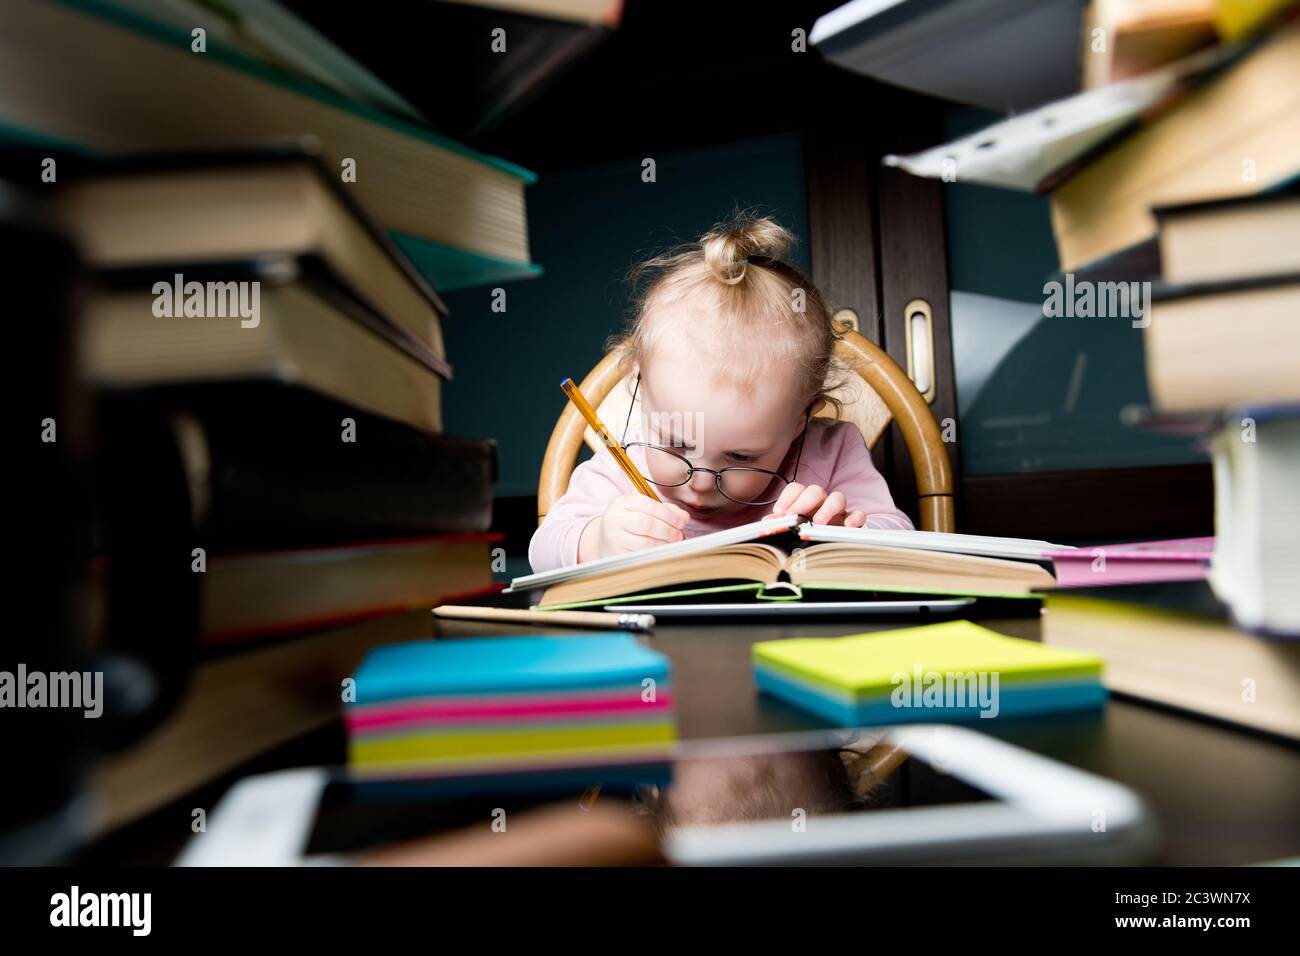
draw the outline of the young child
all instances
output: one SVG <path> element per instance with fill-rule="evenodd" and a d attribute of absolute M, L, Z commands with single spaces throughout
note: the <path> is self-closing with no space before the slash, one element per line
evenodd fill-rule
<path fill-rule="evenodd" d="M 855 424 L 813 416 L 829 398 L 835 335 L 824 299 L 799 271 L 782 260 L 795 237 L 771 219 L 740 215 L 690 244 L 643 262 L 632 271 L 634 280 L 650 277 L 639 300 L 620 360 L 642 409 L 630 419 L 622 440 L 632 461 L 663 501 L 658 502 L 638 493 L 609 453 L 601 451 L 575 469 L 565 494 L 557 501 L 531 540 L 529 558 L 535 572 L 672 542 L 777 515 L 796 513 L 811 516 L 814 523 L 910 530 L 911 520 L 895 506 Z M 617 423 L 605 422 L 617 438 Z"/>

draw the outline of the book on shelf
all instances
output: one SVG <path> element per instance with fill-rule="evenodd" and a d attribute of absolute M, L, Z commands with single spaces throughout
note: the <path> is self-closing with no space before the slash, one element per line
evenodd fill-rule
<path fill-rule="evenodd" d="M 1286 403 L 1300 399 L 1300 363 L 1296 362 L 1292 319 L 1300 308 L 1300 248 L 1290 237 L 1300 234 L 1300 180 L 1293 178 L 1275 189 L 1245 197 L 1211 199 L 1153 209 L 1158 228 L 1144 278 L 1163 277 L 1154 283 L 1149 320 L 1143 332 L 1148 389 L 1156 412 L 1150 427 L 1193 435 L 1217 429 L 1221 410 L 1243 404 Z"/>
<path fill-rule="evenodd" d="M 1300 637 L 1300 530 L 1300 403 L 1287 406 L 1243 408 L 1209 439 L 1214 480 L 1216 545 L 1209 578 L 1216 595 L 1230 607 L 1235 620 L 1243 627 L 1262 632 Z"/>
<path fill-rule="evenodd" d="M 1051 216 L 1062 272 L 1076 271 L 1154 240 L 1158 228 L 1151 208 L 1214 198 L 1244 196 L 1274 188 L 1300 174 L 1300 84 L 1295 83 L 1295 65 L 1300 56 L 1300 24 L 1291 24 L 1262 39 L 1249 53 L 1182 98 L 1172 107 L 1065 180 L 1051 192 Z"/>
<path fill-rule="evenodd" d="M 545 588 L 537 607 L 550 608 L 651 600 L 727 592 L 742 598 L 741 587 L 759 598 L 788 599 L 800 597 L 804 589 L 957 594 L 996 597 L 1031 597 L 1033 589 L 1053 586 L 1053 576 L 1037 563 L 1041 552 L 1062 547 L 1048 543 L 1002 538 L 818 526 L 796 514 L 767 519 L 687 540 L 582 563 L 512 580 L 509 592 Z M 998 552 L 1012 558 L 987 556 Z"/>
<path fill-rule="evenodd" d="M 1159 286 L 1152 292 L 1149 320 L 1143 331 L 1148 388 L 1155 407 L 1167 412 L 1191 411 L 1246 403 L 1280 403 L 1300 400 L 1300 357 L 1296 348 L 1295 319 L 1300 313 L 1300 271 L 1293 275 Z"/>
<path fill-rule="evenodd" d="M 491 547 L 503 537 L 493 533 L 469 533 L 428 537 L 352 541 L 337 545 L 210 554 L 201 582 L 200 640 L 207 645 L 231 646 L 268 637 L 336 627 L 362 619 L 424 608 L 493 591 Z"/>
<path fill-rule="evenodd" d="M 331 169 L 352 163 L 356 177 L 346 185 L 423 270 L 449 260 L 482 281 L 524 277 L 538 273 L 529 258 L 524 192 L 536 175 L 512 163 L 476 152 L 423 126 L 377 110 L 234 50 L 215 45 L 202 55 L 192 53 L 190 32 L 98 0 L 14 0 L 5 7 L 5 30 L 0 36 L 0 126 L 13 138 L 100 153 L 156 149 L 192 149 L 311 134 L 319 140 Z M 454 286 L 435 273 L 429 278 L 444 290 Z"/>
<path fill-rule="evenodd" d="M 1300 184 L 1300 178 L 1293 178 L 1276 189 L 1246 197 L 1221 199 L 1217 198 L 1181 205 L 1158 207 L 1152 211 L 1158 225 L 1159 273 L 1164 281 L 1172 284 L 1212 282 L 1300 274 Z"/>
<path fill-rule="evenodd" d="M 357 29 L 355 12 L 345 5 L 320 3 L 315 0 L 286 0 L 312 25 L 364 62 L 372 63 L 394 87 L 403 92 L 444 134 L 494 150 L 493 143 L 524 141 L 535 135 L 545 136 L 528 112 L 530 105 L 545 97 L 548 90 L 574 78 L 569 73 L 585 58 L 594 55 L 620 24 L 622 0 L 522 0 L 479 3 L 444 0 L 371 0 L 365 11 L 371 23 L 401 24 L 399 29 Z M 438 37 L 437 56 L 429 56 L 429 37 Z M 491 42 L 496 29 L 504 32 L 505 46 Z"/>
<path fill-rule="evenodd" d="M 428 637 L 428 606 L 492 592 L 492 547 L 500 536 L 482 533 L 489 523 L 496 470 L 495 443 L 439 435 L 357 409 L 304 388 L 266 382 L 228 381 L 107 389 L 99 397 L 98 430 L 104 460 L 116 463 L 117 486 L 176 488 L 179 508 L 112 494 L 119 530 L 164 523 L 175 529 L 176 550 L 204 549 L 203 573 L 185 573 L 179 582 L 198 591 L 197 637 L 180 629 L 184 621 L 155 593 L 160 577 L 133 575 L 134 589 L 107 587 L 109 613 L 135 606 L 139 642 L 156 655 L 171 647 L 186 660 L 183 672 L 163 674 L 176 706 L 138 743 L 102 761 L 93 778 L 100 831 L 123 825 L 258 756 L 339 718 L 341 685 L 367 650 L 380 644 Z M 109 550 L 104 568 L 114 579 L 122 569 L 119 550 Z M 355 428 L 356 443 L 340 440 L 343 420 Z M 147 422 L 164 422 L 166 434 L 140 427 Z"/>
<path fill-rule="evenodd" d="M 1300 262 L 1293 237 L 1300 222 L 1294 176 L 1281 186 L 1253 196 L 1209 199 L 1154 209 L 1162 283 L 1157 283 L 1143 337 L 1148 387 L 1156 412 L 1155 425 L 1207 436 L 1214 480 L 1214 548 L 1208 571 L 1209 584 L 1237 627 L 1274 635 L 1300 635 L 1300 604 L 1295 600 L 1293 583 L 1300 571 L 1293 557 L 1300 545 L 1300 499 L 1295 492 L 1300 469 L 1300 363 L 1295 347 L 1294 320 L 1300 313 Z"/>
<path fill-rule="evenodd" d="M 229 47 L 268 64 L 330 88 L 352 100 L 423 124 L 426 120 L 413 105 L 361 63 L 278 0 L 221 0 L 220 4 L 196 0 L 104 0 L 110 6 L 190 32 L 199 27 L 205 31 L 205 43 Z"/>
<path fill-rule="evenodd" d="M 203 266 L 219 280 L 222 265 L 254 264 L 269 275 L 310 272 L 366 307 L 376 331 L 445 378 L 450 377 L 440 324 L 447 309 L 435 292 L 341 182 L 326 170 L 313 140 L 304 138 L 250 146 L 193 151 L 129 154 L 66 165 L 53 198 L 55 215 L 95 269 L 129 273 L 151 290 L 156 282 L 183 284 L 171 294 L 190 315 L 184 266 Z"/>
<path fill-rule="evenodd" d="M 621 16 L 624 0 L 443 0 L 441 2 L 494 10 L 512 11 L 536 16 L 585 23 L 615 25 Z"/>
<path fill-rule="evenodd" d="M 1215 596 L 1206 580 L 1117 585 L 1050 592 L 1044 595 L 1042 641 L 1049 646 L 1091 651 L 1105 660 L 1103 682 L 1113 693 L 1300 740 L 1300 641 L 1268 640 L 1233 624 L 1227 607 Z"/>
<path fill-rule="evenodd" d="M 1300 604 L 1296 603 L 1294 583 L 1300 573 L 1294 556 L 1300 549 L 1300 500 L 1295 491 L 1300 475 L 1300 402 L 1277 405 L 1239 405 L 1200 411 L 1148 414 L 1141 426 L 1197 439 L 1209 452 L 1214 479 L 1214 548 L 1205 577 L 1237 626 L 1269 635 L 1300 636 Z"/>
<path fill-rule="evenodd" d="M 1281 209 L 1263 213 L 1263 205 L 1295 194 L 1300 178 L 1292 176 L 1244 196 L 1206 196 L 1190 202 L 1154 206 L 1150 211 L 1157 228 L 1148 238 L 1075 268 L 1075 280 L 1147 282 L 1159 277 L 1172 285 L 1221 279 L 1261 277 L 1300 269 L 1300 265 L 1279 270 L 1274 263 L 1293 261 L 1288 254 L 1289 242 L 1263 249 L 1261 241 L 1285 219 Z M 1258 218 L 1247 209 L 1257 202 L 1261 204 Z M 1167 265 L 1164 260 L 1168 254 L 1179 261 Z M 1059 271 L 1053 277 L 1062 280 L 1065 275 Z"/>
<path fill-rule="evenodd" d="M 1239 404 L 1222 408 L 1170 413 L 1154 412 L 1145 416 L 1140 426 L 1197 440 L 1210 454 L 1214 486 L 1214 545 L 1205 577 L 1224 608 L 1240 627 L 1271 635 L 1300 636 L 1300 605 L 1296 602 L 1292 583 L 1300 574 L 1294 556 L 1300 549 L 1300 500 L 1295 491 L 1300 474 L 1300 401 L 1270 405 Z M 1058 574 L 1058 583 L 1063 586 L 1070 576 Z M 1085 557 L 1092 549 L 1080 548 L 1079 555 Z"/>
<path fill-rule="evenodd" d="M 1136 130 L 1158 118 L 1183 97 L 1250 54 L 1267 36 L 1267 28 L 1281 22 L 1277 16 L 1288 1 L 1254 4 L 1254 9 L 1228 26 L 1223 23 L 1226 0 L 1103 0 L 1090 8 L 1103 22 L 1088 27 L 1083 34 L 1083 89 L 1045 103 L 1041 98 L 973 133 L 914 154 L 885 156 L 884 162 L 918 176 L 1035 192 L 1050 192 Z M 1125 65 L 1112 70 L 1112 58 Z M 1104 44 L 1095 31 L 1106 30 Z"/>
<path fill-rule="evenodd" d="M 186 282 L 223 284 L 258 283 L 256 319 L 246 321 L 236 316 L 222 318 L 156 317 L 157 293 L 146 284 L 135 283 L 123 288 L 101 286 L 87 298 L 82 361 L 87 377 L 102 389 L 122 389 L 249 382 L 277 383 L 306 390 L 343 403 L 356 411 L 397 421 L 433 434 L 442 431 L 441 380 L 434 370 L 392 345 L 388 337 L 366 320 L 374 315 L 328 280 L 304 268 L 294 280 L 266 274 L 264 261 L 241 273 L 229 264 L 215 270 L 182 268 Z M 158 269 L 142 274 L 144 283 L 161 273 Z"/>
<path fill-rule="evenodd" d="M 1082 35 L 1082 86 L 1091 89 L 1113 81 L 1146 73 L 1193 51 L 1217 44 L 1239 42 L 1264 29 L 1284 15 L 1295 0 L 1090 0 L 1085 11 Z"/>
<path fill-rule="evenodd" d="M 1222 68 L 1240 54 L 1235 48 L 1219 47 L 1195 53 L 1152 72 L 1077 93 L 1007 117 L 953 141 L 909 155 L 886 155 L 884 162 L 917 176 L 1041 193 L 1053 189 L 1097 155 L 1141 125 L 1143 117 L 1156 112 L 1185 93 L 1205 75 Z"/>
<path fill-rule="evenodd" d="M 367 539 L 483 532 L 490 527 L 498 466 L 496 441 L 428 433 L 377 415 L 371 415 L 305 389 L 271 382 L 229 382 L 106 391 L 99 398 L 99 419 L 106 436 L 122 430 L 119 425 L 158 415 L 166 422 L 168 441 L 176 446 L 196 535 L 201 545 L 219 551 L 292 548 Z M 341 441 L 343 419 L 351 418 L 356 443 Z M 140 461 L 138 468 L 156 467 L 150 462 Z"/>
<path fill-rule="evenodd" d="M 1218 43 L 1219 36 L 1216 26 L 1217 0 L 1090 0 L 1085 12 L 1082 35 L 1082 87 L 1091 89 L 1116 81 L 1143 74 L 1197 50 Z"/>

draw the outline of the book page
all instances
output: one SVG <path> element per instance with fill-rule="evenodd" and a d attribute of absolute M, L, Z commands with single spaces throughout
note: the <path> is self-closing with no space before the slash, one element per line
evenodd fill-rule
<path fill-rule="evenodd" d="M 543 608 L 559 604 L 572 604 L 635 593 L 647 593 L 666 586 L 726 580 L 746 580 L 766 584 L 777 579 L 785 560 L 785 553 L 774 546 L 748 541 L 697 554 L 670 556 L 653 562 L 621 567 L 555 584 L 547 589 L 537 607 Z"/>
<path fill-rule="evenodd" d="M 1052 588 L 1056 584 L 1053 576 L 1036 564 L 985 557 L 843 543 L 826 543 L 807 548 L 793 554 L 787 564 L 791 580 L 799 584 L 847 585 L 867 590 L 897 590 L 986 595 L 1024 595 L 1037 588 Z"/>
<path fill-rule="evenodd" d="M 1075 550 L 1070 547 L 1040 540 L 926 531 L 860 528 L 851 528 L 803 523 L 798 529 L 801 540 L 817 542 L 841 542 L 900 548 L 914 549 L 1020 560 L 1042 560 L 1044 552 Z"/>
<path fill-rule="evenodd" d="M 756 540 L 793 529 L 803 519 L 797 515 L 786 515 L 740 526 L 682 541 L 590 561 L 514 579 L 504 593 L 546 586 L 574 579 L 700 553 L 724 546 Z"/>

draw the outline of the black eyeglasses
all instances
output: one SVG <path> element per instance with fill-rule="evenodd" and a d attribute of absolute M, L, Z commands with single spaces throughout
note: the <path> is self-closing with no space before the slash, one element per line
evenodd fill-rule
<path fill-rule="evenodd" d="M 679 487 L 688 483 L 697 471 L 713 475 L 719 493 L 728 499 L 744 505 L 762 505 L 776 502 L 787 484 L 796 477 L 812 409 L 811 404 L 806 411 L 805 426 L 800 438 L 795 465 L 790 480 L 772 470 L 746 466 L 730 466 L 717 470 L 694 466 L 687 458 L 665 447 L 644 442 L 627 443 L 620 439 L 620 445 L 625 451 L 633 447 L 642 447 L 645 451 L 648 474 L 643 475 L 651 484 L 665 488 Z M 639 386 L 638 375 L 623 433 L 625 439 Z"/>

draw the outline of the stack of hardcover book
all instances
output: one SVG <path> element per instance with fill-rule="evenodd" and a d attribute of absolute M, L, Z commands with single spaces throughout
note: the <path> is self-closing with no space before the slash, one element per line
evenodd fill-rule
<path fill-rule="evenodd" d="M 341 684 L 370 647 L 428 636 L 431 605 L 492 591 L 505 559 L 489 529 L 497 465 L 495 442 L 444 433 L 441 392 L 453 375 L 441 334 L 446 309 L 437 290 L 531 276 L 523 190 L 534 174 L 439 135 L 399 96 L 284 10 L 242 24 L 292 34 L 285 44 L 243 43 L 200 9 L 192 31 L 177 20 L 177 5 L 138 0 L 17 0 L 7 5 L 0 37 L 0 176 L 40 207 L 43 224 L 76 248 L 87 271 L 76 289 L 49 289 L 49 299 L 76 303 L 66 358 L 94 403 L 92 521 L 82 527 L 98 555 L 84 567 L 104 645 L 138 659 L 138 699 L 151 698 L 149 734 L 98 766 L 99 828 L 122 824 L 341 714 Z M 71 443 L 74 422 L 60 421 L 61 436 Z"/>

